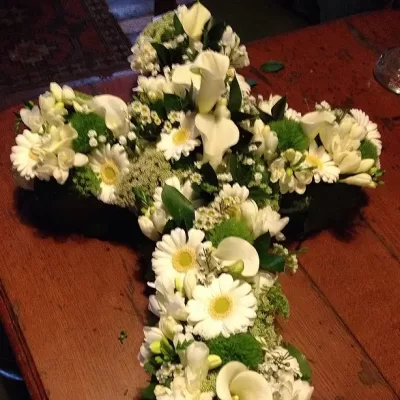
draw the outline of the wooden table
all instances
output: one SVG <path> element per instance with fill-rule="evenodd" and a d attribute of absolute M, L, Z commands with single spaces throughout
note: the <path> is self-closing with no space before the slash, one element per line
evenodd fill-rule
<path fill-rule="evenodd" d="M 307 241 L 309 252 L 301 256 L 301 268 L 295 277 L 282 277 L 284 288 L 291 302 L 291 319 L 283 325 L 284 336 L 303 350 L 310 360 L 314 371 L 315 399 L 338 400 L 381 400 L 398 399 L 400 395 L 400 264 L 400 157 L 398 153 L 400 136 L 400 99 L 377 84 L 372 75 L 372 68 L 379 54 L 387 47 L 400 44 L 400 12 L 387 11 L 349 19 L 254 43 L 249 46 L 252 65 L 244 74 L 258 81 L 257 91 L 266 95 L 270 93 L 287 93 L 290 105 L 304 112 L 316 102 L 326 99 L 329 103 L 364 109 L 380 126 L 385 149 L 381 161 L 386 171 L 385 186 L 369 191 L 370 202 L 351 240 L 340 240 L 327 231 Z M 137 230 L 133 229 L 134 248 L 75 235 L 62 238 L 41 234 L 36 227 L 22 221 L 15 205 L 15 188 L 10 172 L 9 151 L 13 141 L 13 113 L 17 107 L 0 113 L 2 137 L 0 157 L 1 161 L 0 231 L 1 235 L 0 273 L 1 315 L 34 399 L 69 400 L 103 400 L 136 399 L 140 388 L 145 386 L 146 375 L 135 360 L 141 342 L 147 304 L 138 258 L 142 241 Z M 134 79 L 132 75 L 84 88 L 90 93 L 110 92 L 128 99 Z M 271 59 L 283 60 L 286 69 L 276 74 L 263 74 L 257 67 Z M 121 330 L 128 332 L 128 339 L 122 344 L 117 340 Z"/>

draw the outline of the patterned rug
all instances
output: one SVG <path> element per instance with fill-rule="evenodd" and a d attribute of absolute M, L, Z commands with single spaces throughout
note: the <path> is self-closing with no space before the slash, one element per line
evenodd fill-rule
<path fill-rule="evenodd" d="M 28 91 L 34 88 L 45 87 L 50 81 L 67 82 L 95 76 L 105 76 L 127 68 L 127 58 L 130 53 L 129 41 L 110 12 L 104 0 L 0 0 L 0 96 L 12 96 L 17 92 Z"/>

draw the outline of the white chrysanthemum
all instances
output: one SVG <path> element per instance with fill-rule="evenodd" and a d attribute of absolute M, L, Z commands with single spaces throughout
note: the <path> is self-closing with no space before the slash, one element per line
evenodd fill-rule
<path fill-rule="evenodd" d="M 156 276 L 167 274 L 174 279 L 179 278 L 183 280 L 189 270 L 198 270 L 197 252 L 205 236 L 204 232 L 196 229 L 189 230 L 188 234 L 182 229 L 178 228 L 171 231 L 171 233 L 163 236 L 161 241 L 157 242 L 156 249 L 153 253 L 152 266 Z"/>
<path fill-rule="evenodd" d="M 382 146 L 381 136 L 378 130 L 378 126 L 370 120 L 369 116 L 365 114 L 362 110 L 356 109 L 351 109 L 351 114 L 359 125 L 365 128 L 366 134 L 365 138 L 369 140 L 377 147 L 379 156 L 381 154 Z"/>
<path fill-rule="evenodd" d="M 40 135 L 33 133 L 28 130 L 24 130 L 22 134 L 17 135 L 16 140 L 16 145 L 12 147 L 12 151 L 10 158 L 14 168 L 18 171 L 21 176 L 28 180 L 36 176 L 36 168 L 40 159 L 42 139 Z"/>
<path fill-rule="evenodd" d="M 339 168 L 337 167 L 329 154 L 328 154 L 323 146 L 318 146 L 316 142 L 312 141 L 310 144 L 308 153 L 306 157 L 306 162 L 313 170 L 314 179 L 317 184 L 322 180 L 323 182 L 332 183 L 336 182 L 338 180 L 340 172 Z"/>
<path fill-rule="evenodd" d="M 188 179 L 182 186 L 177 176 L 172 176 L 174 177 L 169 178 L 165 181 L 164 185 L 168 185 L 173 187 L 177 189 L 181 193 L 190 201 L 193 199 L 193 191 L 191 182 Z M 162 194 L 163 187 L 156 187 L 153 198 L 155 208 L 159 208 L 163 207 Z"/>
<path fill-rule="evenodd" d="M 89 157 L 89 164 L 93 171 L 98 174 L 101 182 L 100 185 L 101 192 L 99 196 L 99 199 L 106 203 L 113 203 L 115 192 L 115 187 L 121 175 L 128 171 L 129 163 L 128 157 L 124 147 L 119 144 L 112 145 L 106 144 L 94 150 Z"/>
<path fill-rule="evenodd" d="M 250 285 L 246 282 L 238 280 L 234 281 L 231 275 L 227 274 L 222 274 L 208 286 L 197 285 L 193 291 L 193 299 L 189 300 L 187 306 L 188 314 L 188 322 L 194 326 L 193 333 L 207 340 L 214 338 L 221 334 L 225 337 L 241 332 L 245 332 L 248 327 L 252 325 L 256 316 L 257 301 L 253 293 Z"/>
<path fill-rule="evenodd" d="M 156 327 L 145 326 L 143 330 L 144 334 L 144 341 L 140 348 L 138 355 L 138 359 L 142 367 L 149 361 L 152 355 L 150 349 L 150 345 L 154 342 L 162 340 L 164 336 L 162 331 Z"/>
<path fill-rule="evenodd" d="M 197 139 L 198 133 L 195 126 L 195 116 L 189 113 L 184 115 L 180 123 L 180 127 L 172 129 L 169 133 L 161 133 L 161 140 L 157 145 L 157 149 L 163 152 L 167 160 L 173 159 L 174 160 L 179 160 L 183 154 L 184 156 L 188 156 L 190 152 L 194 150 L 194 148 L 200 145 L 200 141 Z"/>
<path fill-rule="evenodd" d="M 287 108 L 285 112 L 285 118 L 291 120 L 293 120 L 297 122 L 300 122 L 302 115 L 301 113 L 291 108 Z"/>
<path fill-rule="evenodd" d="M 305 194 L 306 186 L 311 183 L 313 175 L 309 169 L 305 168 L 302 162 L 303 153 L 290 149 L 282 153 L 280 157 L 273 162 L 270 166 L 271 174 L 271 182 L 275 183 L 279 181 L 280 190 L 282 194 L 295 192 L 299 194 Z"/>
<path fill-rule="evenodd" d="M 241 186 L 237 183 L 233 184 L 235 185 L 225 184 L 224 184 L 222 189 L 219 193 L 220 198 L 225 198 L 230 197 L 238 199 L 240 203 L 244 203 L 247 199 L 249 195 L 249 189 L 245 186 Z"/>
<path fill-rule="evenodd" d="M 157 75 L 157 72 L 160 71 L 160 65 L 159 65 L 156 51 L 151 43 L 152 39 L 146 36 L 140 35 L 136 42 L 131 49 L 133 54 L 127 58 L 130 63 L 132 70 L 137 71 L 141 74 L 145 74 L 150 73 L 153 75 Z"/>
<path fill-rule="evenodd" d="M 24 108 L 20 110 L 20 116 L 23 122 L 32 132 L 37 133 L 43 133 L 43 126 L 45 122 L 44 118 L 42 117 L 41 112 L 38 106 L 35 106 L 31 109 Z"/>

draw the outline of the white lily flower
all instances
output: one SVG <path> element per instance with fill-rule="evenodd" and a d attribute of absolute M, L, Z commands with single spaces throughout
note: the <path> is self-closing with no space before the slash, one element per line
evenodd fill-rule
<path fill-rule="evenodd" d="M 365 173 L 362 173 L 342 179 L 339 182 L 357 186 L 375 188 L 377 185 L 369 174 Z"/>
<path fill-rule="evenodd" d="M 272 392 L 270 386 L 264 377 L 257 372 L 248 370 L 246 366 L 240 362 L 232 361 L 222 367 L 218 374 L 216 382 L 216 394 L 220 400 L 232 400 L 236 399 L 245 400 L 272 400 Z"/>
<path fill-rule="evenodd" d="M 112 131 L 115 137 L 126 136 L 130 130 L 130 125 L 129 120 L 128 109 L 127 105 L 123 100 L 118 97 L 110 95 L 101 95 L 95 96 L 88 102 L 90 108 L 96 113 L 101 116 L 105 119 L 105 123 L 108 129 Z"/>
<path fill-rule="evenodd" d="M 260 262 L 257 250 L 250 243 L 243 239 L 238 237 L 228 237 L 221 241 L 214 253 L 214 257 L 221 261 L 223 265 L 228 267 L 240 261 L 243 262 L 243 270 L 240 274 L 244 277 L 252 277 L 256 275 L 259 269 Z"/>
<path fill-rule="evenodd" d="M 204 149 L 203 162 L 209 162 L 215 170 L 221 162 L 225 153 L 229 148 L 238 143 L 239 139 L 239 130 L 235 123 L 231 120 L 226 118 L 219 118 L 211 114 L 197 114 L 195 121 L 196 127 L 199 131 L 201 135 Z"/>
<path fill-rule="evenodd" d="M 179 8 L 177 14 L 185 32 L 188 36 L 188 37 L 194 41 L 200 40 L 205 25 L 211 17 L 210 11 L 199 2 L 196 2 L 189 10 L 185 7 Z"/>

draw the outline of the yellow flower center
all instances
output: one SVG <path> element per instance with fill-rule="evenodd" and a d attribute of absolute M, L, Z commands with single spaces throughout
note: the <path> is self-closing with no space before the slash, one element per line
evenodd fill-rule
<path fill-rule="evenodd" d="M 323 167 L 323 163 L 321 161 L 318 157 L 314 155 L 308 154 L 306 158 L 306 161 L 312 166 L 316 167 L 320 169 Z"/>
<path fill-rule="evenodd" d="M 109 160 L 104 163 L 101 167 L 100 174 L 103 182 L 109 185 L 115 184 L 119 175 L 119 171 L 120 172 L 118 167 L 114 162 Z"/>
<path fill-rule="evenodd" d="M 39 159 L 39 151 L 34 148 L 31 148 L 28 153 L 29 158 L 33 160 L 34 161 L 38 161 Z"/>
<path fill-rule="evenodd" d="M 184 128 L 179 128 L 173 135 L 172 140 L 174 145 L 183 145 L 189 139 L 190 135 L 190 133 L 188 129 Z"/>
<path fill-rule="evenodd" d="M 222 320 L 226 318 L 231 314 L 233 307 L 233 302 L 231 298 L 227 295 L 221 295 L 216 297 L 210 302 L 209 309 L 209 313 L 213 318 L 218 320 Z"/>
<path fill-rule="evenodd" d="M 172 263 L 175 270 L 179 272 L 185 272 L 189 270 L 194 268 L 196 264 L 196 256 L 195 252 L 192 248 L 188 247 L 185 247 L 178 249 L 173 255 L 172 259 Z"/>

